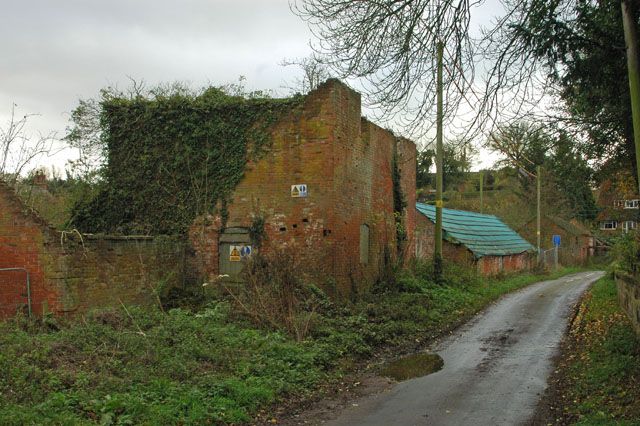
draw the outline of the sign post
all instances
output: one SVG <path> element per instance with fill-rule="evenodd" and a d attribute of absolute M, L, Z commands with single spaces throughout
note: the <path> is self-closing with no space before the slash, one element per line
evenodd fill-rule
<path fill-rule="evenodd" d="M 561 236 L 559 235 L 553 235 L 552 240 L 553 240 L 554 250 L 554 264 L 556 270 L 558 267 L 558 252 L 561 241 Z"/>

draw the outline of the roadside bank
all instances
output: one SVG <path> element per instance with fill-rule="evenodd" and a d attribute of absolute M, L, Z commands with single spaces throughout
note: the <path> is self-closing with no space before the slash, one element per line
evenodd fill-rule
<path fill-rule="evenodd" d="M 554 372 L 550 380 L 550 386 L 541 402 L 534 424 L 544 425 L 551 424 L 563 425 L 574 424 L 609 424 L 632 425 L 640 424 L 640 341 L 635 335 L 628 319 L 618 305 L 615 281 L 608 275 L 598 281 L 593 286 L 584 296 L 578 308 L 567 335 L 564 339 Z"/>

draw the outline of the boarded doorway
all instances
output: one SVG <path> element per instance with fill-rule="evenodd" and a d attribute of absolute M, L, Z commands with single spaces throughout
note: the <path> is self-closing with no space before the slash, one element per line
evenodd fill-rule
<path fill-rule="evenodd" d="M 227 228 L 220 234 L 219 245 L 219 268 L 220 274 L 229 276 L 228 281 L 240 281 L 240 276 L 247 259 L 251 256 L 253 249 L 248 229 L 244 228 Z"/>

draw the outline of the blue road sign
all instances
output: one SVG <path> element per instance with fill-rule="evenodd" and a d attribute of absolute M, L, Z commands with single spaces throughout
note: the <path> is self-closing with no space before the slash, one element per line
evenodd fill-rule
<path fill-rule="evenodd" d="M 555 246 L 560 246 L 561 240 L 561 236 L 559 235 L 553 235 L 552 239 L 554 247 Z"/>
<path fill-rule="evenodd" d="M 243 257 L 247 257 L 251 255 L 251 250 L 252 252 L 251 246 L 245 245 L 241 247 L 241 256 Z"/>

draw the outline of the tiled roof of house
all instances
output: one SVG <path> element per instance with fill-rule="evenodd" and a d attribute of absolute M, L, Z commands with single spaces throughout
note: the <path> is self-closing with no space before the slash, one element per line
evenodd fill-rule
<path fill-rule="evenodd" d="M 443 226 L 443 238 L 451 243 L 464 245 L 478 258 L 489 255 L 494 255 L 498 256 L 516 254 L 528 251 L 535 250 L 533 246 L 512 229 L 495 216 L 466 211 L 442 208 Z M 432 205 L 416 203 L 417 210 L 435 224 L 436 207 Z"/>

